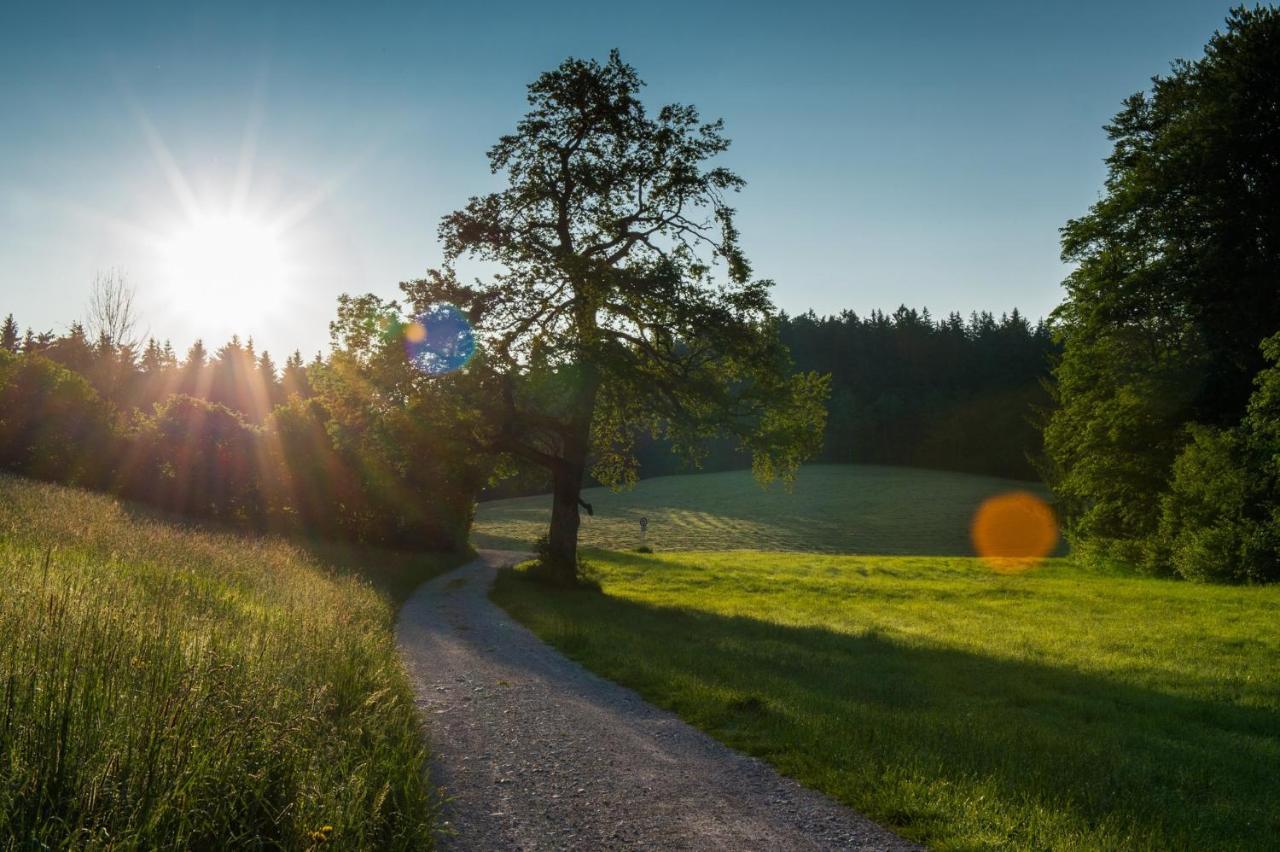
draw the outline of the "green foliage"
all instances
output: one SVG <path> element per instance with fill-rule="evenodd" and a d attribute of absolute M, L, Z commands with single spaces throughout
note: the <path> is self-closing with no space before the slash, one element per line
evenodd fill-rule
<path fill-rule="evenodd" d="M 353 323 L 381 321 L 386 310 L 379 302 L 343 299 L 335 325 L 335 350 L 328 362 L 304 366 L 298 352 L 289 357 L 279 381 L 271 357 L 234 337 L 209 360 L 199 340 L 181 365 L 169 345 L 149 340 L 138 363 L 129 349 L 104 340 L 92 346 L 77 323 L 63 336 L 26 346 L 21 356 L 0 348 L 0 466 L 15 472 L 115 491 L 175 513 L 266 529 L 358 542 L 411 546 L 439 551 L 465 549 L 475 497 L 490 467 L 450 442 L 448 387 L 429 384 L 409 366 L 398 336 L 383 334 L 362 340 L 350 330 Z"/>
<path fill-rule="evenodd" d="M 1050 404 L 1041 383 L 1047 378 L 1053 346 L 1046 324 L 1032 325 L 1016 310 L 997 319 L 989 313 L 973 314 L 967 322 L 954 313 L 936 323 L 927 313 L 901 307 L 890 315 L 876 311 L 864 319 L 851 312 L 820 318 L 808 313 L 784 321 L 782 336 L 800 369 L 830 374 L 833 390 L 821 461 L 911 465 L 1025 479 L 1036 478 L 1029 459 L 1040 455 L 1039 433 L 1032 421 L 1035 408 Z"/>
<path fill-rule="evenodd" d="M 246 538 L 161 522 L 137 507 L 80 491 L 0 478 L 0 723 L 0 846 L 23 848 L 315 848 L 323 839 L 338 848 L 419 849 L 432 847 L 437 802 L 424 775 L 425 753 L 412 697 L 394 651 L 392 604 L 364 580 L 294 544 L 270 538 Z M 383 564 L 385 555 L 366 550 L 359 561 L 367 566 Z"/>
<path fill-rule="evenodd" d="M 1053 403 L 1045 385 L 1056 348 L 1046 323 L 1031 324 L 1016 310 L 998 317 L 988 313 L 973 313 L 967 321 L 955 312 L 936 322 L 928 312 L 903 307 L 888 315 L 878 310 L 863 318 L 850 311 L 820 318 L 812 313 L 779 317 L 779 335 L 801 373 L 830 374 L 831 390 L 819 462 L 900 465 L 1022 479 L 1040 478 L 1032 462 L 1044 455 L 1039 414 Z M 634 458 L 612 457 L 615 467 L 604 479 L 648 478 L 690 472 L 689 460 L 674 453 L 671 441 L 644 434 L 637 437 Z M 700 471 L 747 470 L 753 461 L 730 437 L 707 441 L 696 457 Z M 551 477 L 523 467 L 518 476 L 486 488 L 489 499 L 549 492 Z"/>
<path fill-rule="evenodd" d="M 604 677 L 620 682 L 730 745 L 768 761 L 778 769 L 935 849 L 1259 849 L 1279 835 L 1280 692 L 1279 588 L 1210 587 L 1085 571 L 1057 559 L 1022 576 L 991 573 L 978 559 L 856 556 L 736 551 L 653 555 L 592 552 L 604 594 L 550 593 L 509 574 L 500 578 L 493 597 L 536 633 Z"/>
<path fill-rule="evenodd" d="M 18 356 L 0 350 L 0 467 L 31 476 L 91 486 L 104 484 L 112 455 L 118 450 L 111 407 L 104 402 L 84 378 L 39 355 Z"/>
<path fill-rule="evenodd" d="M 1166 548 L 1175 571 L 1186 579 L 1258 582 L 1280 580 L 1280 366 L 1280 333 L 1266 340 L 1263 349 L 1273 364 L 1258 375 L 1246 416 L 1239 427 L 1229 430 L 1193 426 L 1189 431 L 1190 441 L 1174 464 L 1171 485 L 1163 501 L 1160 546 Z"/>
<path fill-rule="evenodd" d="M 177 513 L 230 521 L 250 522 L 263 517 L 258 450 L 263 434 L 225 406 L 185 396 L 173 396 L 157 407 L 154 416 L 146 419 L 132 437 L 133 452 L 122 470 L 124 492 Z"/>
<path fill-rule="evenodd" d="M 1161 573 L 1171 570 L 1171 554 L 1159 533 L 1162 498 L 1176 475 L 1174 465 L 1194 423 L 1230 431 L 1244 418 L 1254 376 L 1265 366 L 1258 343 L 1280 328 L 1280 208 L 1274 202 L 1280 191 L 1280 9 L 1233 9 L 1224 31 L 1213 35 L 1201 60 L 1175 63 L 1171 76 L 1155 79 L 1152 92 L 1132 95 L 1107 130 L 1114 145 L 1103 199 L 1063 229 L 1063 257 L 1077 266 L 1067 280 L 1068 301 L 1054 314 L 1065 349 L 1055 373 L 1059 406 L 1046 429 L 1047 472 L 1081 552 L 1120 557 Z M 1185 564 L 1230 557 L 1224 528 L 1184 537 Z M 1184 470 L 1207 464 L 1214 451 L 1207 444 L 1191 449 Z M 1183 508 L 1170 509 L 1176 516 L 1194 502 L 1184 475 Z M 1198 576 L 1234 576 L 1237 570 L 1222 566 Z"/>
<path fill-rule="evenodd" d="M 606 63 L 570 58 L 529 85 L 529 113 L 488 151 L 491 169 L 505 184 L 444 218 L 440 228 L 446 262 L 423 279 L 401 285 L 417 312 L 444 301 L 461 307 L 474 325 L 484 350 L 466 369 L 472 413 L 462 418 L 475 450 L 505 455 L 549 470 L 555 493 L 548 545 L 567 577 L 573 573 L 579 523 L 578 495 L 589 466 L 598 480 L 617 486 L 635 480 L 635 438 L 646 433 L 668 439 L 678 452 L 696 459 L 708 438 L 728 434 L 753 457 L 760 476 L 787 478 L 820 447 L 826 379 L 812 374 L 793 377 L 768 294 L 772 282 L 753 280 L 726 197 L 745 183 L 729 169 L 709 163 L 730 147 L 720 121 L 704 122 L 694 107 L 670 103 L 651 115 L 639 98 L 642 82 L 614 51 Z M 461 257 L 481 261 L 500 270 L 482 281 L 463 285 L 454 270 Z"/>

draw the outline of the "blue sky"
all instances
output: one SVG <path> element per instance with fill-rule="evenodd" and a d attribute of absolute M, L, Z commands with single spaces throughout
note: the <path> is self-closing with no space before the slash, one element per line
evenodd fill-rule
<path fill-rule="evenodd" d="M 737 202 L 745 245 L 759 275 L 776 280 L 775 301 L 788 312 L 928 306 L 933 312 L 1020 309 L 1036 318 L 1056 306 L 1065 269 L 1058 258 L 1058 228 L 1098 197 L 1108 145 L 1101 129 L 1123 99 L 1178 57 L 1195 58 L 1229 9 L 1223 2 L 975 3 L 686 3 L 681 3 L 143 4 L 7 3 L 0 10 L 0 315 L 12 311 L 22 326 L 60 331 L 82 314 L 95 272 L 120 267 L 138 290 L 146 327 L 183 349 L 197 335 L 216 345 L 236 330 L 276 353 L 323 348 L 336 296 L 343 291 L 396 295 L 396 284 L 441 261 L 435 231 L 439 217 L 493 186 L 483 152 L 523 113 L 525 84 L 569 55 L 604 57 L 615 46 L 648 83 L 647 100 L 694 102 L 707 117 L 723 117 L 735 145 L 725 160 L 749 181 Z M 170 248 L 194 212 L 211 215 L 235 206 L 249 222 L 275 222 L 284 281 L 268 298 L 179 280 Z"/>

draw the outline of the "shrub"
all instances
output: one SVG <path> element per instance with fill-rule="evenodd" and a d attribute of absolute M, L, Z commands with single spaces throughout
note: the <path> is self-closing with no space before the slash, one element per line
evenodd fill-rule
<path fill-rule="evenodd" d="M 111 461 L 119 449 L 114 412 L 83 377 L 41 356 L 18 356 L 0 351 L 0 466 L 29 476 L 81 485 L 100 485 L 107 480 Z"/>
<path fill-rule="evenodd" d="M 1280 579 L 1280 342 L 1280 334 L 1265 341 L 1262 348 L 1272 365 L 1258 374 L 1246 417 L 1237 428 L 1228 430 L 1193 425 L 1188 431 L 1189 441 L 1175 461 L 1168 493 L 1162 498 L 1159 539 L 1160 554 L 1179 576 L 1195 580 L 1238 582 L 1266 582 Z"/>
<path fill-rule="evenodd" d="M 259 479 L 259 429 L 245 423 L 239 415 L 224 406 L 187 396 L 176 395 L 157 406 L 154 416 L 144 421 L 132 437 L 132 451 L 122 465 L 119 478 L 125 492 L 173 512 L 247 523 L 259 522 L 264 514 Z"/>

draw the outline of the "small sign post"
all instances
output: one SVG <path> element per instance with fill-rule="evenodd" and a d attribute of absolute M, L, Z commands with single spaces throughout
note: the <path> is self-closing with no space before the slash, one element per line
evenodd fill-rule
<path fill-rule="evenodd" d="M 641 545 L 644 546 L 646 542 L 646 537 L 648 522 L 648 517 L 642 516 L 639 521 L 641 537 Z"/>

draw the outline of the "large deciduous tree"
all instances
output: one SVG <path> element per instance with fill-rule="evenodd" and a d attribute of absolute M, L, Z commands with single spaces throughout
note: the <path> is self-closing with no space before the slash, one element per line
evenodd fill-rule
<path fill-rule="evenodd" d="M 578 532 L 583 481 L 588 469 L 601 481 L 618 485 L 635 477 L 633 438 L 643 430 L 669 437 L 680 452 L 696 460 L 701 442 L 716 434 L 731 434 L 751 453 L 760 480 L 793 476 L 800 462 L 818 450 L 825 416 L 826 377 L 793 374 L 786 351 L 779 341 L 768 281 L 753 279 L 726 197 L 745 183 L 734 172 L 710 162 L 730 146 L 719 121 L 703 122 L 694 106 L 666 105 L 651 116 L 638 97 L 643 82 L 615 51 L 605 63 L 570 58 L 529 86 L 530 112 L 488 152 L 492 172 L 505 178 L 505 189 L 471 199 L 465 208 L 445 217 L 439 231 L 445 250 L 445 265 L 402 287 L 419 312 L 446 301 L 460 307 L 473 325 L 481 347 L 460 381 L 470 385 L 469 442 L 476 448 L 547 468 L 553 481 L 552 518 L 540 570 L 555 583 L 576 580 Z M 485 279 L 462 283 L 454 265 L 464 257 L 494 271 Z"/>
<path fill-rule="evenodd" d="M 1155 78 L 1152 92 L 1132 95 L 1107 129 L 1113 142 L 1104 196 L 1084 215 L 1063 229 L 1063 258 L 1078 265 L 1066 282 L 1068 298 L 1055 315 L 1066 348 L 1055 373 L 1060 404 L 1045 433 L 1051 481 L 1069 515 L 1069 530 L 1076 544 L 1162 571 L 1172 564 L 1156 530 L 1177 457 L 1196 432 L 1189 424 L 1231 429 L 1244 417 L 1255 377 L 1265 365 L 1260 343 L 1280 328 L 1280 9 L 1233 9 L 1224 31 L 1214 34 L 1201 60 L 1176 62 L 1169 76 Z"/>

